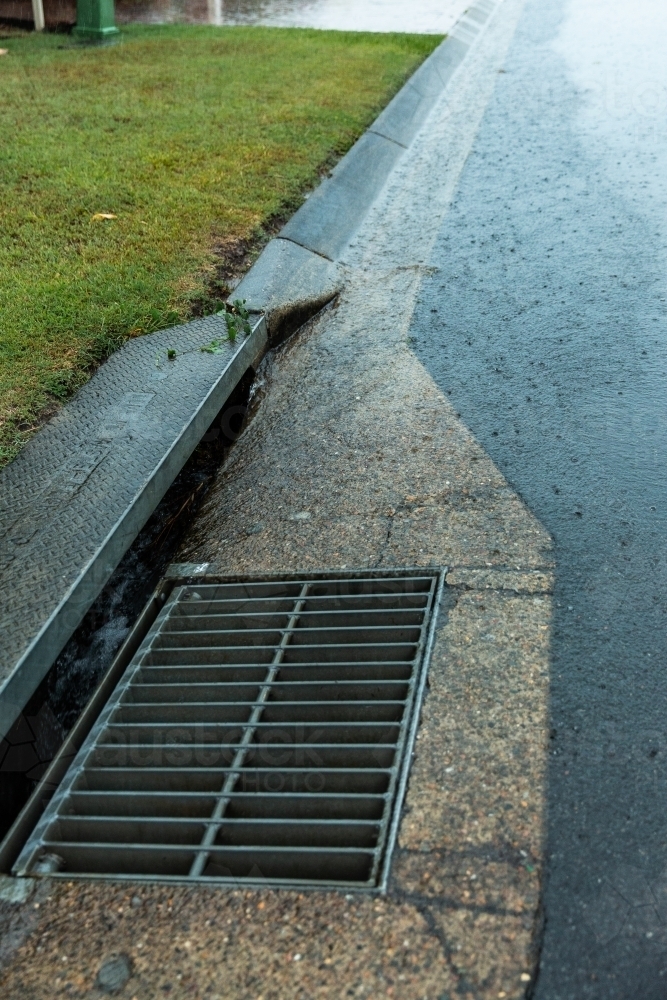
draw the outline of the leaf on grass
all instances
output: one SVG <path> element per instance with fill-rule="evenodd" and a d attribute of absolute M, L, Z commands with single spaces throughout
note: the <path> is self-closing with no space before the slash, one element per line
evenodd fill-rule
<path fill-rule="evenodd" d="M 96 221 L 103 220 L 112 220 L 117 218 L 117 215 L 110 213 L 96 213 L 92 216 L 92 220 Z"/>
<path fill-rule="evenodd" d="M 3 56 L 8 55 L 9 51 L 8 49 L 0 48 L 0 56 Z"/>

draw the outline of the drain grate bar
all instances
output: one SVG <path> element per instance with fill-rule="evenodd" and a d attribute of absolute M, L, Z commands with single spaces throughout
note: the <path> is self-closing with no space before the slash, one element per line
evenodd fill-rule
<path fill-rule="evenodd" d="M 376 794 L 384 791 L 386 784 L 386 770 L 378 768 L 328 768 L 324 777 L 320 769 L 292 768 L 281 766 L 279 770 L 247 767 L 235 772 L 243 785 L 243 793 L 262 789 L 262 797 L 277 794 L 277 789 L 305 790 L 308 794 L 321 783 L 332 794 L 343 792 L 347 794 Z M 229 768 L 149 768 L 97 768 L 93 766 L 86 769 L 87 789 L 78 789 L 83 793 L 112 791 L 119 795 L 139 790 L 147 794 L 167 788 L 164 794 L 173 795 L 194 791 L 218 791 L 219 778 L 231 773 Z"/>
<path fill-rule="evenodd" d="M 284 657 L 286 648 L 291 639 L 305 605 L 305 600 L 310 584 L 304 583 L 286 628 L 283 633 L 273 658 L 272 663 L 250 714 L 247 726 L 244 730 L 241 740 L 241 746 L 235 756 L 232 766 L 236 771 L 244 765 L 251 744 L 256 736 L 264 709 L 273 684 L 278 676 L 278 671 Z M 221 820 L 229 800 L 228 795 L 233 789 L 237 779 L 235 775 L 229 775 L 225 781 L 222 792 L 213 812 L 213 820 Z M 201 875 L 210 856 L 210 852 L 202 851 L 194 858 L 189 874 L 192 879 Z M 212 847 L 221 827 L 221 823 L 212 823 L 208 825 L 201 842 L 203 847 Z"/>
<path fill-rule="evenodd" d="M 45 853 L 57 856 L 61 876 L 232 882 L 280 885 L 345 885 L 372 889 L 384 886 L 398 821 L 443 576 L 440 570 L 393 571 L 339 575 L 305 574 L 300 578 L 227 580 L 213 576 L 178 581 L 15 866 L 15 873 L 30 874 Z"/>

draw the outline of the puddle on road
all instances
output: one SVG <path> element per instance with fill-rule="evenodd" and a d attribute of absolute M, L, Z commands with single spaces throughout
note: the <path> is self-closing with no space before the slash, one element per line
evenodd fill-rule
<path fill-rule="evenodd" d="M 116 0 L 116 17 L 119 24 L 135 22 L 152 23 L 205 23 L 217 25 L 247 25 L 258 24 L 286 27 L 309 27 L 323 29 L 392 32 L 447 33 L 469 4 L 469 0 L 417 0 L 408 6 L 401 0 L 298 0 Z"/>

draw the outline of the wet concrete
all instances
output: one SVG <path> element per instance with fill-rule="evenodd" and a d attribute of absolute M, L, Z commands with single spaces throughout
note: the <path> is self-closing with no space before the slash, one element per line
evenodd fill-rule
<path fill-rule="evenodd" d="M 666 254 L 665 9 L 655 1 L 535 0 L 508 0 L 360 233 L 346 258 L 347 283 L 338 304 L 316 319 L 274 362 L 263 407 L 214 487 L 182 554 L 235 570 L 444 561 L 458 598 L 439 636 L 389 897 L 378 902 L 321 895 L 143 891 L 137 898 L 111 887 L 58 886 L 10 960 L 3 986 L 10 997 L 42 997 L 46 983 L 86 996 L 106 954 L 128 953 L 135 971 L 123 996 L 198 995 L 252 998 L 394 996 L 399 1000 L 531 996 L 540 1000 L 656 1000 L 665 996 L 667 972 L 667 868 L 665 617 L 665 342 Z"/>
<path fill-rule="evenodd" d="M 666 537 L 667 255 L 667 8 L 660 2 L 533 0 L 527 7 L 429 263 L 411 330 L 417 354 L 485 449 L 555 540 L 556 578 L 551 656 L 550 763 L 548 782 L 548 863 L 545 900 L 546 930 L 536 997 L 545 1000 L 663 998 L 667 993 L 667 591 Z"/>
<path fill-rule="evenodd" d="M 470 5 L 469 0 L 418 0 L 407 6 L 399 0 L 115 0 L 116 23 L 120 25 L 135 23 L 160 24 L 260 25 L 354 31 L 446 34 Z M 76 23 L 76 0 L 43 0 L 47 27 L 51 30 Z M 0 0 L 0 21 L 30 26 L 32 19 L 31 0 Z"/>

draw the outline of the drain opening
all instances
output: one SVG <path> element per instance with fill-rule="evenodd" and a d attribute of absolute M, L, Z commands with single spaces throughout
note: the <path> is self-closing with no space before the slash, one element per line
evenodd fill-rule
<path fill-rule="evenodd" d="M 371 889 L 384 887 L 397 827 L 444 576 L 442 571 L 394 570 L 272 579 L 207 577 L 175 580 L 173 589 L 18 860 L 15 874 L 53 873 L 62 877 L 95 877 L 283 885 L 350 885 Z"/>

